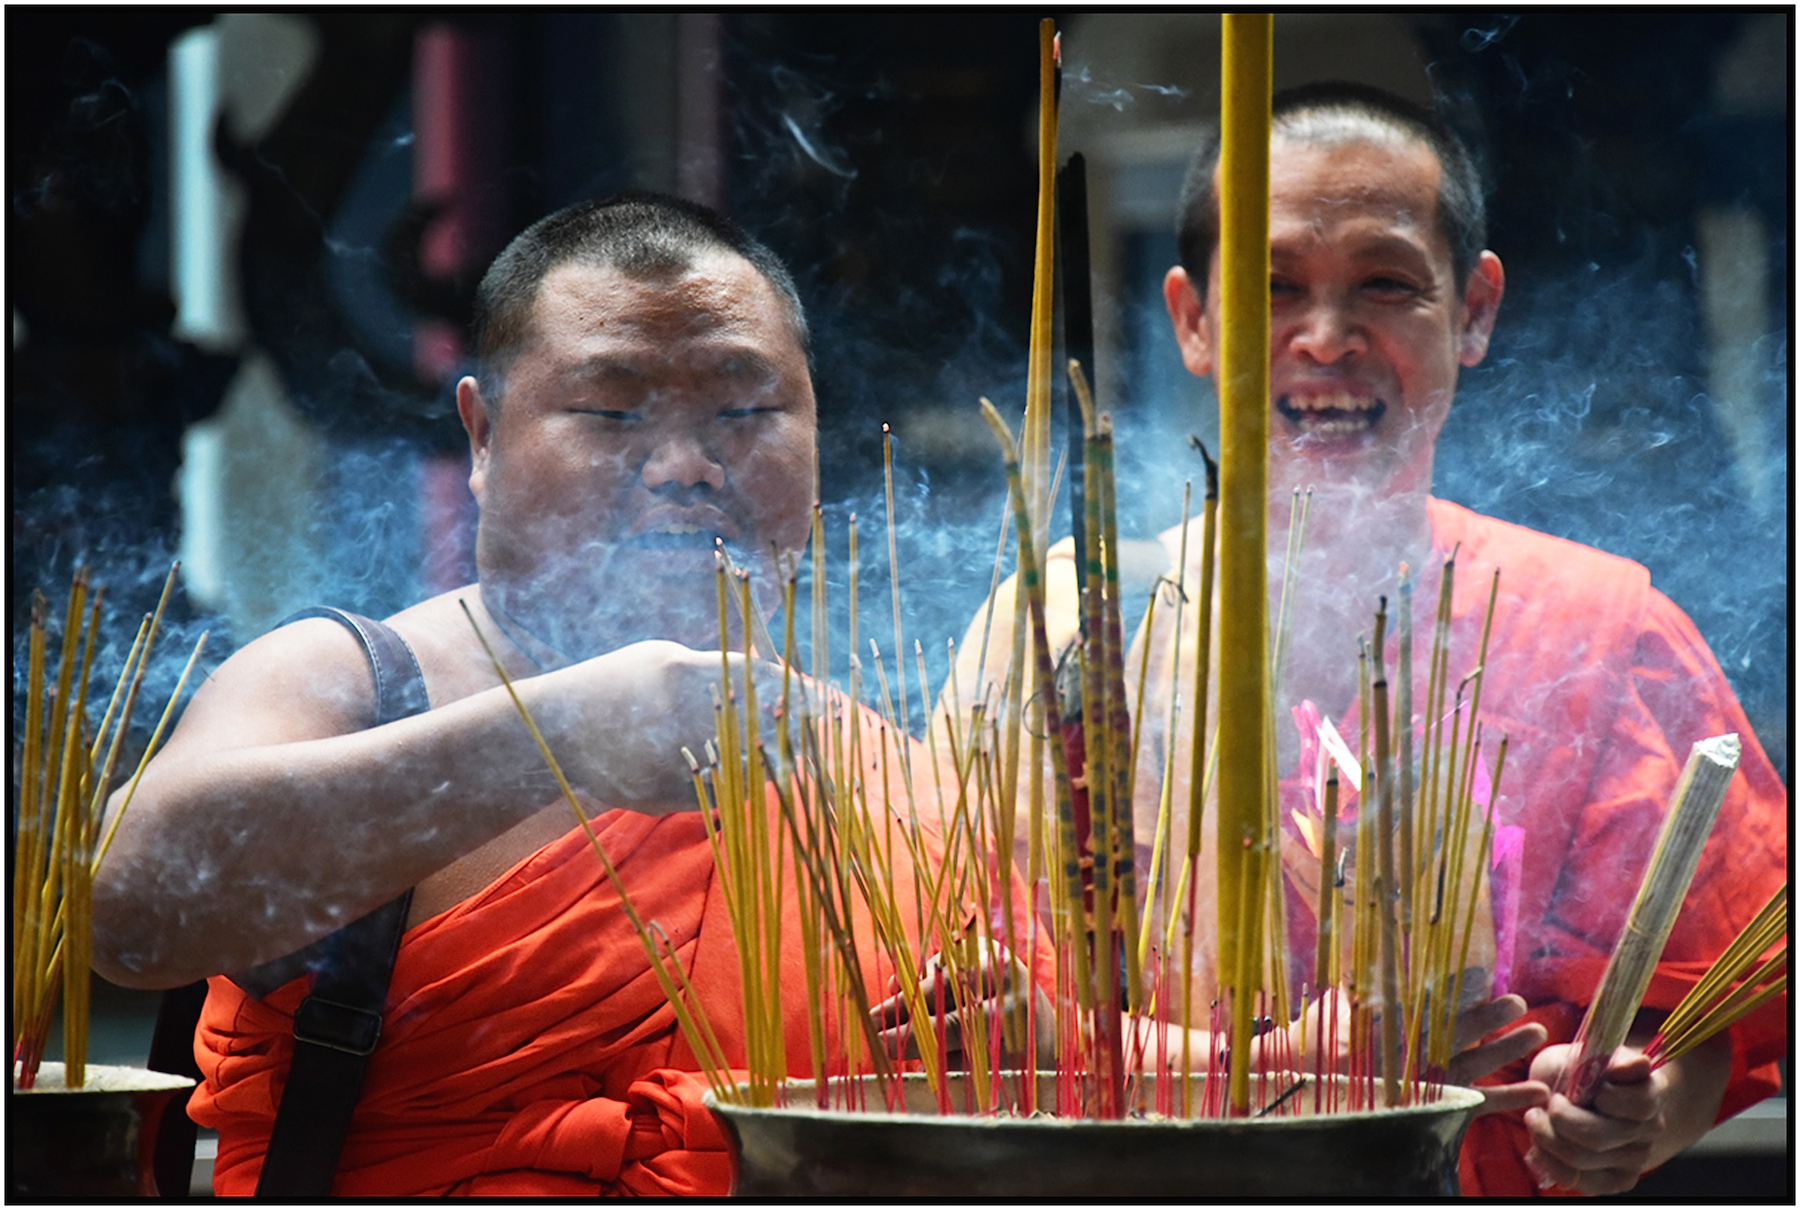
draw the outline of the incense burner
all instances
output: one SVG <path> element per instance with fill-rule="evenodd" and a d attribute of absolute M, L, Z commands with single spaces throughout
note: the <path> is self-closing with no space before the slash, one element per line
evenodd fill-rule
<path fill-rule="evenodd" d="M 152 1175 L 156 1138 L 165 1108 L 174 1096 L 193 1085 L 189 1079 L 138 1068 L 88 1064 L 83 1088 L 65 1088 L 63 1063 L 47 1061 L 41 1065 L 35 1087 L 29 1091 L 11 1090 L 7 1119 L 7 1200 L 109 1200 L 159 1195 Z M 187 1189 L 173 1192 L 185 1198 Z"/>
<path fill-rule="evenodd" d="M 1111 1121 L 1073 1118 L 942 1114 L 923 1074 L 905 1076 L 906 1112 L 888 1112 L 874 1077 L 833 1083 L 833 1103 L 870 1107 L 818 1110 L 813 1081 L 789 1081 L 786 1107 L 758 1108 L 706 1099 L 733 1139 L 739 1196 L 1142 1198 L 1181 1197 L 1377 1198 L 1456 1195 L 1459 1143 L 1482 1098 L 1472 1090 L 1447 1086 L 1432 1104 L 1373 1111 L 1312 1114 L 1312 1077 L 1294 1100 L 1298 1113 L 1260 1118 L 1134 1119 Z M 949 1101 L 965 1105 L 972 1092 L 961 1075 L 950 1077 Z M 1039 1077 L 1039 1104 L 1055 1104 L 1053 1078 Z M 1270 1075 L 1267 1100 L 1290 1088 L 1294 1078 Z M 1193 1096 L 1201 1099 L 1206 1077 L 1195 1076 Z M 1153 1083 L 1145 1098 L 1154 1104 Z"/>

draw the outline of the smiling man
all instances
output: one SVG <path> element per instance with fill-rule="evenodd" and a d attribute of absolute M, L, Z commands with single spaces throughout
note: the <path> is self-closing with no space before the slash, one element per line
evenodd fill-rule
<path fill-rule="evenodd" d="M 1449 1076 L 1482 1080 L 1490 1100 L 1462 1150 L 1464 1192 L 1516 1196 L 1552 1186 L 1593 1194 L 1621 1191 L 1724 1117 L 1773 1092 L 1786 1033 L 1777 1007 L 1651 1075 L 1639 1052 L 1660 1017 L 1784 880 L 1786 795 L 1703 639 L 1637 564 L 1479 515 L 1432 495 L 1434 447 L 1453 402 L 1459 372 L 1485 358 L 1506 285 L 1501 262 L 1486 246 L 1482 186 L 1464 145 L 1432 114 L 1373 89 L 1330 83 L 1276 96 L 1271 151 L 1269 578 L 1271 607 L 1280 602 L 1294 491 L 1313 492 L 1288 618 L 1291 629 L 1275 706 L 1292 950 L 1310 955 L 1318 866 L 1292 821 L 1312 798 L 1293 711 L 1307 703 L 1356 736 L 1359 636 L 1369 636 L 1379 596 L 1398 607 L 1403 566 L 1416 586 L 1413 668 L 1424 679 L 1443 564 L 1455 556 L 1451 685 L 1475 671 L 1493 575 L 1501 573 L 1480 705 L 1488 752 L 1502 733 L 1511 737 L 1495 814 L 1500 836 L 1480 977 L 1494 996 L 1464 1019 L 1473 1035 L 1516 1022 L 1511 1032 L 1462 1051 Z M 1591 1110 L 1550 1095 L 1574 1029 L 1614 945 L 1683 763 L 1693 742 L 1728 731 L 1743 737 L 1743 758 L 1638 1025 Z M 1152 633 L 1138 636 L 1126 666 L 1152 670 L 1136 738 L 1138 870 L 1147 870 L 1165 768 L 1175 771 L 1173 836 L 1186 835 L 1192 728 L 1168 723 L 1170 700 L 1191 701 L 1197 611 L 1185 610 L 1177 664 L 1175 609 L 1158 608 Z M 1180 263 L 1165 275 L 1165 302 L 1186 368 L 1212 376 L 1219 346 L 1217 133 L 1195 154 L 1177 216 Z M 1072 544 L 1051 548 L 1046 569 L 1053 645 L 1071 639 L 1077 619 Z M 1011 646 L 1001 634 L 982 642 L 983 610 L 964 642 L 957 681 L 964 687 L 995 680 Z M 1199 519 L 1163 534 L 1157 567 L 1173 578 L 1185 527 L 1188 589 L 1199 581 Z M 1195 1004 L 1213 995 L 1211 943 L 1200 928 Z M 1197 919 L 1215 918 L 1211 862 L 1202 857 Z M 1386 667 L 1397 666 L 1397 628 L 1390 625 Z M 992 616 L 1011 618 L 1009 584 Z M 990 667 L 978 678 L 973 654 L 986 649 Z M 1202 852 L 1216 851 L 1208 812 Z"/>
<path fill-rule="evenodd" d="M 573 207 L 533 225 L 499 257 L 481 284 L 475 332 L 483 373 L 457 387 L 479 509 L 478 582 L 412 606 L 387 620 L 306 617 L 253 641 L 210 676 L 139 788 L 96 887 L 96 967 L 116 983 L 157 988 L 211 976 L 195 1051 L 204 1076 L 190 1113 L 220 1133 L 215 1191 L 297 1196 L 293 1176 L 346 1196 L 727 1193 L 731 1168 L 724 1138 L 699 1100 L 705 1086 L 619 902 L 470 624 L 485 634 L 559 760 L 637 907 L 669 935 L 730 1054 L 743 1058 L 736 951 L 714 887 L 710 850 L 682 752 L 712 737 L 719 668 L 714 542 L 753 568 L 806 537 L 814 488 L 815 411 L 802 310 L 789 276 L 771 253 L 717 214 L 671 198 L 631 196 Z M 315 1070 L 339 1071 L 345 1052 L 374 1047 L 342 1154 L 307 1142 L 322 1131 L 315 1105 L 293 1107 L 301 1034 Z M 327 986 L 347 962 L 337 929 L 376 910 L 392 924 L 373 947 L 397 955 L 378 1030 Z M 788 1020 L 790 1062 L 806 1063 L 805 1013 L 797 1002 Z M 265 1182 L 265 1154 L 290 1156 L 280 1183 Z M 300 1152 L 270 1145 L 287 1132 L 303 1140 Z"/>
<path fill-rule="evenodd" d="M 1486 248 L 1482 186 L 1465 146 L 1434 115 L 1370 88 L 1326 84 L 1292 91 L 1275 99 L 1271 157 L 1270 589 L 1277 601 L 1294 490 L 1314 493 L 1289 616 L 1293 622 L 1276 717 L 1307 701 L 1351 731 L 1356 719 L 1357 636 L 1369 634 L 1377 596 L 1397 605 L 1403 566 L 1417 579 L 1414 669 L 1426 669 L 1432 629 L 1427 623 L 1446 559 L 1456 560 L 1451 632 L 1456 679 L 1475 671 L 1493 576 L 1500 575 L 1480 706 L 1490 746 L 1501 733 L 1511 738 L 1495 815 L 1507 848 L 1494 873 L 1492 985 L 1495 1017 L 1531 1016 L 1469 1071 L 1513 1059 L 1487 1082 L 1500 1088 L 1463 1148 L 1464 1191 L 1512 1196 L 1551 1186 L 1591 1194 L 1621 1192 L 1724 1117 L 1773 1092 L 1786 1036 L 1779 1013 L 1767 1013 L 1652 1074 L 1639 1052 L 1663 1014 L 1784 880 L 1786 795 L 1705 642 L 1638 564 L 1473 513 L 1432 495 L 1434 447 L 1453 402 L 1459 371 L 1485 358 L 1506 283 L 1500 259 Z M 1574 1026 L 1598 982 L 1691 744 L 1728 731 L 1743 738 L 1743 758 L 1641 1018 L 1591 1109 L 1552 1095 Z M 1177 239 L 1182 263 L 1167 273 L 1164 298 L 1187 369 L 1211 376 L 1218 347 L 1216 142 L 1197 153 L 1184 191 Z M 1168 741 L 1158 712 L 1146 721 L 1139 793 L 1154 802 Z M 1280 769 L 1297 773 L 1298 733 L 1278 730 Z M 1150 636 L 1152 667 L 1166 666 L 1173 626 Z M 1287 837 L 1290 880 L 1307 884 L 1305 853 Z M 1304 798 L 1297 777 L 1283 781 L 1284 822 Z M 1190 744 L 1177 734 L 1174 769 L 1188 769 Z M 1200 527 L 1190 526 L 1188 550 L 1196 566 Z M 1179 530 L 1162 537 L 1173 557 Z"/>

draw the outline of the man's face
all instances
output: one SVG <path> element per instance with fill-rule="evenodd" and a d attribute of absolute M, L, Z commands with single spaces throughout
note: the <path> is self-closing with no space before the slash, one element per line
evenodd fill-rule
<path fill-rule="evenodd" d="M 1388 493 L 1429 489 L 1434 444 L 1450 408 L 1460 366 L 1477 364 L 1484 355 L 1503 284 L 1499 261 L 1485 252 L 1462 292 L 1456 289 L 1449 247 L 1436 222 L 1440 164 L 1422 143 L 1314 145 L 1275 138 L 1271 153 L 1271 390 L 1270 445 L 1271 495 L 1299 486 L 1359 488 Z M 1219 265 L 1215 254 L 1202 308 L 1182 270 L 1172 270 L 1164 288 L 1185 362 L 1197 375 L 1214 372 L 1219 334 Z"/>
<path fill-rule="evenodd" d="M 484 595 L 533 632 L 570 656 L 588 656 L 640 638 L 670 638 L 703 647 L 718 639 L 714 543 L 720 539 L 766 588 L 770 585 L 769 549 L 798 550 L 807 536 L 814 483 L 816 409 L 805 357 L 775 291 L 748 261 L 729 253 L 707 253 L 680 273 L 641 280 L 611 268 L 566 263 L 547 274 L 538 291 L 530 337 L 511 362 L 502 402 L 490 423 L 471 379 L 458 392 L 474 455 L 471 488 L 482 508 L 477 553 Z"/>

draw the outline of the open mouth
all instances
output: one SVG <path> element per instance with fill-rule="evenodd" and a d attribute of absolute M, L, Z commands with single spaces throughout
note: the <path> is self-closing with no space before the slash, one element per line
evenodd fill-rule
<path fill-rule="evenodd" d="M 706 527 L 677 524 L 670 524 L 640 533 L 629 539 L 632 545 L 648 550 L 711 553 L 722 536 L 716 530 Z"/>
<path fill-rule="evenodd" d="M 1285 395 L 1276 400 L 1276 409 L 1299 434 L 1328 438 L 1352 437 L 1372 432 L 1385 411 L 1385 403 L 1379 399 L 1343 393 L 1329 394 Z"/>

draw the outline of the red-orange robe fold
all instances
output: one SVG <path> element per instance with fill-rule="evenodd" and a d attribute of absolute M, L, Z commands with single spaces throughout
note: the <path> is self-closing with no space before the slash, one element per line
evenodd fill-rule
<path fill-rule="evenodd" d="M 1569 1041 L 1619 935 L 1681 769 L 1695 740 L 1733 731 L 1743 740 L 1740 763 L 1645 1001 L 1651 1009 L 1670 1009 L 1786 878 L 1787 796 L 1707 645 L 1683 612 L 1651 585 L 1648 571 L 1637 563 L 1477 514 L 1444 500 L 1429 501 L 1432 552 L 1416 589 L 1413 668 L 1424 679 L 1443 559 L 1456 551 L 1450 685 L 1475 669 L 1493 573 L 1501 578 L 1480 703 L 1486 749 L 1511 736 L 1496 809 L 1496 824 L 1511 831 L 1513 856 L 1497 877 L 1492 905 L 1499 951 L 1495 974 L 1550 1027 L 1551 1042 Z M 1530 1196 L 1539 1191 L 1521 1159 L 1528 1145 L 1519 1113 L 1478 1118 L 1462 1150 L 1462 1187 L 1467 1194 Z M 1731 1029 L 1732 1071 L 1719 1118 L 1729 1117 L 1778 1089 L 1775 1062 L 1786 1052 L 1786 997 Z M 1170 738 L 1160 704 L 1139 722 L 1139 844 L 1151 832 Z M 1134 669 L 1146 640 L 1151 644 L 1148 702 L 1167 703 L 1173 610 L 1157 610 L 1155 634 L 1138 637 L 1128 658 Z M 1191 741 L 1185 724 L 1174 737 L 1176 836 L 1184 831 Z M 1290 895 L 1297 953 L 1311 966 L 1311 903 Z M 1185 611 L 1181 695 L 1190 697 L 1197 611 Z M 1357 711 L 1353 702 L 1317 702 L 1353 738 Z M 1188 528 L 1189 583 L 1195 582 L 1200 550 L 1200 521 Z M 1052 603 L 1066 635 L 1074 630 L 1073 597 Z M 1284 823 L 1298 801 L 1299 781 L 1283 780 Z M 1047 578 L 1055 581 L 1055 560 L 1073 558 L 1066 542 L 1050 551 Z M 1171 562 L 1178 555 L 1179 527 L 1160 536 Z M 1200 921 L 1212 918 L 1203 865 Z M 1396 667 L 1397 627 L 1390 629 L 1389 669 Z M 989 650 L 1007 650 L 1003 632 L 989 639 Z M 960 670 L 963 686 L 975 683 L 972 665 Z M 1524 1079 L 1524 1064 L 1496 1079 Z M 1210 972 L 1210 950 L 1203 946 L 1202 976 Z"/>
<path fill-rule="evenodd" d="M 1525 829 L 1515 904 L 1511 905 L 1510 990 L 1520 993 L 1550 1029 L 1552 1043 L 1570 1040 L 1618 937 L 1682 767 L 1694 741 L 1732 731 L 1742 740 L 1741 760 L 1644 1003 L 1651 1009 L 1671 1009 L 1787 876 L 1787 795 L 1712 654 L 1686 614 L 1651 586 L 1648 571 L 1635 563 L 1433 500 L 1431 514 L 1434 551 L 1457 549 L 1457 627 L 1476 630 L 1494 569 L 1502 573 L 1481 709 L 1489 732 L 1512 734 L 1498 807 L 1499 821 Z M 1786 1051 L 1786 1002 L 1784 997 L 1730 1030 L 1732 1069 L 1719 1117 L 1729 1117 L 1779 1089 L 1776 1062 Z M 1539 1191 L 1521 1159 L 1528 1143 L 1518 1114 L 1478 1118 L 1462 1150 L 1464 1193 L 1524 1197 Z M 1495 1079 L 1524 1078 L 1518 1069 Z"/>
<path fill-rule="evenodd" d="M 464 903 L 407 931 L 398 955 L 381 1042 L 373 1057 L 332 1191 L 341 1196 L 677 1194 L 723 1196 L 733 1179 L 726 1138 L 700 1100 L 708 1087 L 596 855 L 579 829 L 572 829 Z M 676 948 L 730 1061 L 744 1064 L 739 961 L 701 818 L 694 811 L 659 818 L 612 810 L 594 824 L 642 919 L 658 921 Z M 253 1193 L 292 1048 L 292 1015 L 306 992 L 304 976 L 257 1002 L 225 978 L 213 979 L 195 1048 L 204 1078 L 190 1105 L 193 1118 L 221 1134 L 213 1186 L 221 1196 Z M 783 933 L 784 1030 L 790 1071 L 810 1070 L 803 953 L 798 927 L 790 912 Z M 864 930 L 862 955 L 873 999 L 885 996 L 892 966 L 878 960 Z M 895 883 L 910 887 L 911 875 L 901 862 Z"/>

